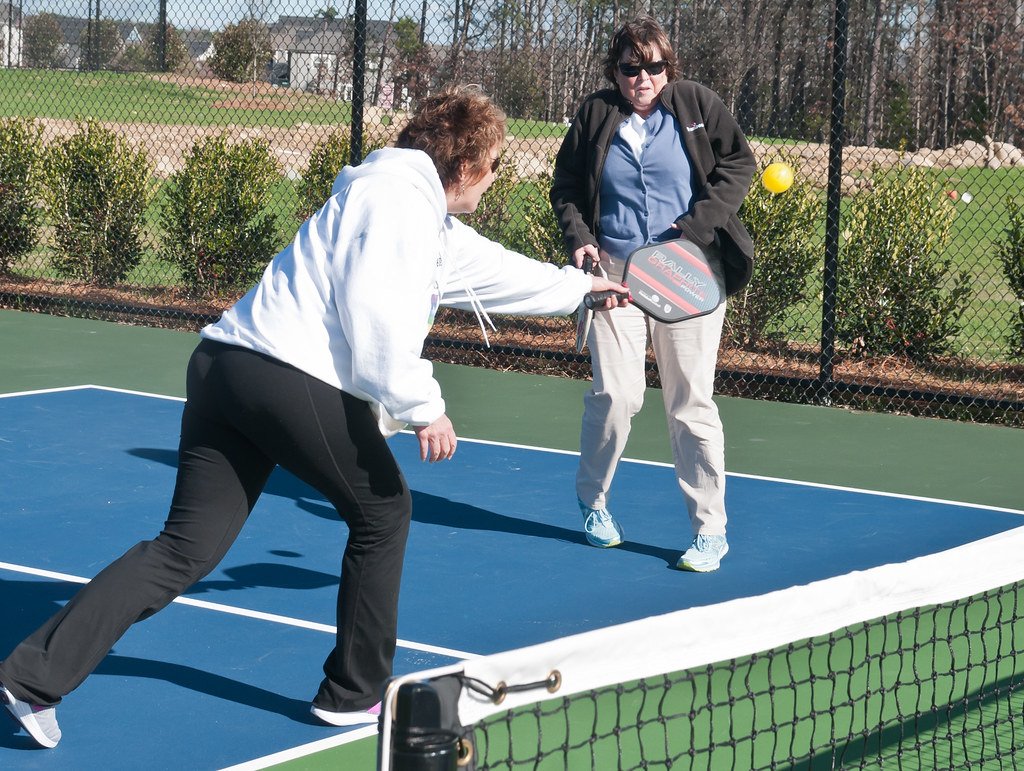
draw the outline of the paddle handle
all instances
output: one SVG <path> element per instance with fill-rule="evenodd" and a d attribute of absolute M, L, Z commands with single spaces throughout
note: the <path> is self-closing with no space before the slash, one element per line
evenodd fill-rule
<path fill-rule="evenodd" d="M 591 292 L 584 295 L 583 301 L 586 308 L 592 310 L 598 307 L 603 307 L 607 299 L 614 297 L 621 299 L 629 299 L 629 293 L 620 292 L 613 290 L 606 290 L 598 292 Z"/>

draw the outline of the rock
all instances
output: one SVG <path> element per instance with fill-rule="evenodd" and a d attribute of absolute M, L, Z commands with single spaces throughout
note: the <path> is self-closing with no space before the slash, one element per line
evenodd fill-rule
<path fill-rule="evenodd" d="M 936 161 L 931 155 L 921 151 L 918 151 L 905 160 L 905 164 L 909 166 L 917 166 L 927 168 L 932 168 L 936 166 Z"/>
<path fill-rule="evenodd" d="M 981 166 L 988 162 L 989 156 L 988 148 L 984 145 L 973 140 L 967 140 L 959 146 L 954 148 L 953 160 L 960 166 Z"/>
<path fill-rule="evenodd" d="M 993 156 L 1007 166 L 1024 166 L 1024 151 L 1016 147 L 1012 144 L 1004 142 L 994 142 L 992 145 Z"/>

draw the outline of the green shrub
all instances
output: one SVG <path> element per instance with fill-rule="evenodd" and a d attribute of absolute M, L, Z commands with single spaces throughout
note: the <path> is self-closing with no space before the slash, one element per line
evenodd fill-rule
<path fill-rule="evenodd" d="M 480 233 L 510 249 L 540 260 L 560 262 L 565 258 L 562 235 L 548 199 L 552 178 L 551 170 L 541 173 L 536 179 L 525 182 L 521 181 L 514 162 L 507 157 L 500 169 L 495 181 L 482 197 L 476 212 L 462 218 Z"/>
<path fill-rule="evenodd" d="M 824 214 L 823 202 L 817 192 L 800 174 L 799 166 L 788 159 L 783 159 L 796 169 L 794 184 L 784 193 L 772 194 L 759 183 L 761 168 L 738 214 L 754 240 L 756 252 L 752 280 L 744 290 L 729 299 L 725 333 L 734 344 L 753 349 L 780 335 L 778 328 L 792 306 L 804 299 L 808 277 L 820 260 L 820 239 L 816 236 Z"/>
<path fill-rule="evenodd" d="M 23 31 L 23 51 L 26 65 L 31 68 L 55 69 L 66 65 L 64 54 L 65 41 L 58 17 L 52 13 L 44 13 L 25 17 Z"/>
<path fill-rule="evenodd" d="M 237 83 L 245 83 L 257 81 L 262 77 L 273 54 L 270 39 L 270 32 L 266 24 L 262 21 L 250 18 L 228 26 L 213 36 L 214 53 L 210 59 L 210 68 L 217 77 Z"/>
<path fill-rule="evenodd" d="M 839 254 L 836 321 L 838 338 L 865 356 L 901 355 L 920 362 L 951 351 L 951 339 L 960 331 L 960 321 L 970 297 L 966 271 L 955 272 L 950 259 L 942 258 L 950 239 L 951 225 L 955 212 L 937 180 L 925 170 L 910 168 L 887 175 L 874 170 L 875 188 L 853 195 Z"/>
<path fill-rule="evenodd" d="M 300 221 L 304 221 L 321 207 L 329 198 L 334 180 L 343 167 L 350 161 L 351 153 L 350 135 L 348 131 L 337 130 L 315 145 L 310 155 L 309 165 L 298 186 L 298 203 L 296 215 Z"/>
<path fill-rule="evenodd" d="M 45 154 L 45 176 L 44 197 L 56 247 L 52 260 L 55 270 L 62 276 L 105 284 L 121 281 L 140 262 L 143 252 L 144 213 L 152 195 L 150 164 L 144 151 L 133 151 L 120 136 L 91 120 L 79 125 L 76 135 L 53 142 Z"/>
<path fill-rule="evenodd" d="M 38 203 L 41 192 L 42 162 L 42 128 L 33 121 L 17 118 L 0 120 L 0 273 L 7 273 L 16 261 L 29 253 L 38 242 L 42 210 Z"/>
<path fill-rule="evenodd" d="M 154 71 L 178 72 L 188 69 L 191 65 L 190 52 L 177 28 L 173 25 L 167 24 L 164 31 L 164 45 L 163 68 L 161 68 L 160 53 L 160 35 L 161 29 L 159 24 L 152 24 L 147 31 L 143 42 L 144 50 L 144 61 L 148 69 Z"/>
<path fill-rule="evenodd" d="M 187 287 L 197 294 L 220 293 L 247 287 L 259 277 L 265 265 L 278 249 L 276 216 L 268 211 L 274 183 L 279 179 L 279 169 L 265 140 L 251 139 L 230 145 L 226 135 L 222 134 L 195 144 L 182 169 L 169 179 L 167 195 L 160 211 L 160 221 L 165 234 L 162 257 L 178 266 Z"/>
<path fill-rule="evenodd" d="M 1011 330 L 1007 338 L 1012 354 L 1019 357 L 1024 356 L 1024 205 L 1017 199 L 1007 200 L 1008 220 L 1005 237 L 998 246 L 998 253 L 1007 280 L 1018 301 L 1016 313 Z"/>

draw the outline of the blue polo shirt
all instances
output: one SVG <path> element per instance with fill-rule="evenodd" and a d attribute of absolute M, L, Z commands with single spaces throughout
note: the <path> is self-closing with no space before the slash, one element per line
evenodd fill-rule
<path fill-rule="evenodd" d="M 692 167 L 683 142 L 678 121 L 661 104 L 644 122 L 646 136 L 639 142 L 636 153 L 624 134 L 636 136 L 627 119 L 616 134 L 608 152 L 601 179 L 600 247 L 616 258 L 624 259 L 635 249 L 650 243 L 681 237 L 681 233 L 670 226 L 676 219 L 689 212 L 693 197 Z"/>

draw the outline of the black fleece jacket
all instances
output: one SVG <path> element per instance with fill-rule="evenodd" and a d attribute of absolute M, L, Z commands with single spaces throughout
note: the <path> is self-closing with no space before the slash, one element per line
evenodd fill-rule
<path fill-rule="evenodd" d="M 659 97 L 660 103 L 674 115 L 679 124 L 694 173 L 694 202 L 689 213 L 675 220 L 683 236 L 700 245 L 717 244 L 722 251 L 727 293 L 731 295 L 741 290 L 750 280 L 754 250 L 752 239 L 736 214 L 749 189 L 756 167 L 755 159 L 742 131 L 719 97 L 711 90 L 693 81 L 674 81 L 665 87 Z M 550 198 L 569 253 L 587 244 L 596 245 L 600 212 L 600 187 L 605 158 L 619 126 L 633 110 L 618 90 L 610 88 L 593 93 L 580 107 L 557 155 Z"/>

